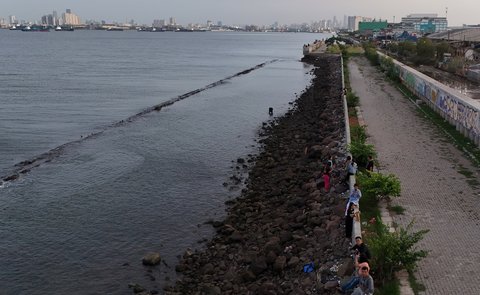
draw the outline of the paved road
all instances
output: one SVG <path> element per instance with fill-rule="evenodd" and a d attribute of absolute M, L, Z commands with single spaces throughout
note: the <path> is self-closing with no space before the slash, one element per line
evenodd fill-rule
<path fill-rule="evenodd" d="M 402 184 L 402 195 L 393 202 L 406 208 L 405 214 L 393 218 L 396 223 L 404 226 L 415 218 L 415 229 L 431 229 L 424 239 L 418 247 L 432 251 L 420 264 L 416 276 L 426 287 L 426 294 L 480 294 L 480 192 L 467 183 L 467 178 L 458 171 L 467 170 L 475 173 L 478 180 L 478 167 L 474 167 L 453 145 L 449 143 L 433 124 L 422 117 L 411 102 L 384 80 L 382 75 L 363 58 L 355 58 L 349 64 L 352 88 L 359 95 L 361 107 L 366 124 L 370 142 L 375 145 L 381 165 L 380 170 L 386 173 L 393 173 L 399 177 Z"/>

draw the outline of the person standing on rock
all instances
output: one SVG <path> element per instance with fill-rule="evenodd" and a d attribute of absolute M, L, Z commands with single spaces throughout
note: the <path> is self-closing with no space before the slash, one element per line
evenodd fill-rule
<path fill-rule="evenodd" d="M 373 172 L 374 168 L 374 161 L 372 156 L 370 154 L 368 157 L 367 165 L 366 167 L 367 171 L 372 172 Z"/>
<path fill-rule="evenodd" d="M 354 161 L 351 156 L 347 156 L 345 163 L 345 169 L 347 173 L 345 181 L 348 183 L 349 179 L 349 178 L 351 175 L 355 175 L 357 171 L 357 165 Z"/>
<path fill-rule="evenodd" d="M 360 199 L 362 196 L 362 194 L 359 188 L 359 187 L 358 183 L 355 183 L 354 186 L 354 188 L 350 194 L 349 199 L 348 201 L 351 202 L 358 204 L 359 204 Z"/>
<path fill-rule="evenodd" d="M 325 163 L 325 165 L 326 169 L 330 168 L 332 170 L 335 166 L 335 162 L 332 155 L 330 155 L 327 159 Z"/>
<path fill-rule="evenodd" d="M 324 183 L 324 188 L 326 193 L 328 193 L 330 190 L 330 176 L 331 168 L 327 166 L 325 169 L 325 170 L 322 177 L 323 177 Z"/>
<path fill-rule="evenodd" d="M 352 202 L 348 202 L 347 205 L 347 207 L 345 211 L 345 234 L 347 239 L 351 239 L 352 237 L 353 220 L 355 207 L 356 207 L 356 204 Z"/>

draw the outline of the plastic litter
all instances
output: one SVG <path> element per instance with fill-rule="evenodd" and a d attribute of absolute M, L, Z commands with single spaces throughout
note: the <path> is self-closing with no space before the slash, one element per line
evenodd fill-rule
<path fill-rule="evenodd" d="M 303 272 L 308 273 L 313 272 L 315 268 L 314 265 L 314 263 L 312 262 L 309 263 L 304 265 L 303 268 Z"/>

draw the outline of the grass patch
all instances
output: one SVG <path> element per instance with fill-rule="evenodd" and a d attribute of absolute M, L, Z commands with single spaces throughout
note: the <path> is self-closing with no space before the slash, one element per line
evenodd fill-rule
<path fill-rule="evenodd" d="M 334 44 L 329 46 L 328 46 L 326 51 L 327 53 L 331 53 L 338 54 L 342 52 L 342 51 L 339 46 L 340 45 Z"/>
<path fill-rule="evenodd" d="M 362 223 L 362 227 L 366 228 L 367 232 L 378 234 L 382 230 L 381 217 L 381 213 L 378 205 L 378 201 L 375 196 L 369 195 L 364 194 L 360 200 L 361 219 L 367 222 L 367 224 Z M 366 241 L 368 241 L 368 235 L 367 233 Z"/>
<path fill-rule="evenodd" d="M 415 295 L 417 295 L 421 292 L 424 292 L 426 289 L 426 287 L 417 280 L 413 273 L 414 272 L 409 272 L 409 283 Z"/>
<path fill-rule="evenodd" d="M 362 55 L 364 54 L 364 50 L 363 47 L 359 46 L 346 46 L 346 50 L 347 54 L 351 56 Z"/>
<path fill-rule="evenodd" d="M 353 92 L 352 91 L 348 91 L 346 98 L 347 102 L 347 105 L 350 107 L 355 107 L 359 105 L 359 97 Z"/>
<path fill-rule="evenodd" d="M 466 182 L 471 186 L 474 188 L 477 188 L 480 184 L 480 182 L 476 179 L 467 179 L 467 181 Z"/>
<path fill-rule="evenodd" d="M 364 126 L 352 126 L 350 131 L 351 133 L 351 135 L 352 141 L 365 142 L 367 138 L 366 129 Z"/>
<path fill-rule="evenodd" d="M 403 215 L 404 211 L 405 213 L 405 208 L 399 205 L 393 205 L 395 206 L 390 206 L 388 209 L 398 215 Z"/>
<path fill-rule="evenodd" d="M 349 107 L 348 109 L 348 113 L 349 117 L 355 117 L 356 119 L 357 115 L 355 108 L 353 108 Z"/>
<path fill-rule="evenodd" d="M 472 172 L 461 165 L 459 165 L 459 167 L 458 172 L 468 178 L 473 178 L 474 176 L 473 172 Z"/>

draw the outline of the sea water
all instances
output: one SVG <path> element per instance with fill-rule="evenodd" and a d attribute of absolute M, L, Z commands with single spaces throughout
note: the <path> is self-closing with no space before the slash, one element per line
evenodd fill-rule
<path fill-rule="evenodd" d="M 236 158 L 258 153 L 257 134 L 263 122 L 271 120 L 267 108 L 274 107 L 274 116 L 280 116 L 311 81 L 310 66 L 301 63 L 302 45 L 327 36 L 322 34 L 213 32 L 191 33 L 159 33 L 86 31 L 40 33 L 0 30 L 0 176 L 8 175 L 19 162 L 31 159 L 61 145 L 67 146 L 51 158 L 15 181 L 0 186 L 0 294 L 132 294 L 127 285 L 131 282 L 158 290 L 175 280 L 175 264 L 186 249 L 201 249 L 214 233 L 207 220 L 220 220 L 226 215 L 224 202 L 239 195 L 241 191 L 223 186 L 235 170 Z M 124 124 L 112 125 L 156 105 L 263 63 L 268 63 L 244 75 L 238 76 L 154 112 L 150 112 Z M 164 262 L 149 273 L 141 262 L 141 257 L 149 251 L 159 252 Z"/>

